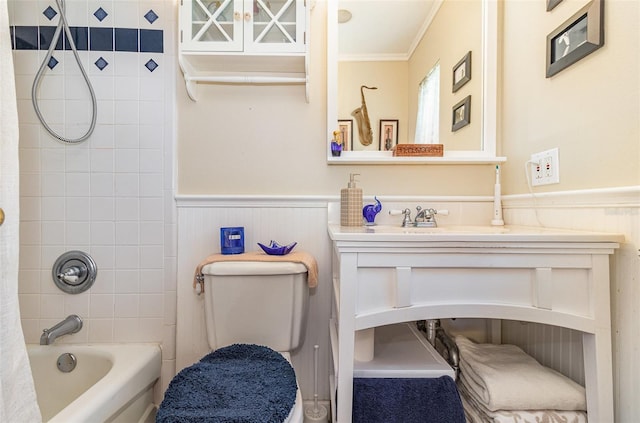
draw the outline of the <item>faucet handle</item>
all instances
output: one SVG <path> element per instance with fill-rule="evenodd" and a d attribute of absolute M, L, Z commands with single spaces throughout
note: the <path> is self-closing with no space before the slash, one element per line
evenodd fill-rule
<path fill-rule="evenodd" d="M 389 215 L 394 216 L 400 215 L 405 213 L 408 209 L 403 210 L 399 210 L 395 209 L 396 210 L 389 210 Z M 409 212 L 410 214 L 410 211 Z"/>
<path fill-rule="evenodd" d="M 444 216 L 448 216 L 449 214 L 449 210 L 445 209 L 441 209 L 443 210 L 435 210 L 435 214 L 443 215 Z"/>
<path fill-rule="evenodd" d="M 403 227 L 407 227 L 412 225 L 411 216 L 410 218 L 411 210 L 407 208 L 403 210 L 390 210 L 388 214 L 393 216 L 403 214 L 404 216 L 402 224 Z"/>

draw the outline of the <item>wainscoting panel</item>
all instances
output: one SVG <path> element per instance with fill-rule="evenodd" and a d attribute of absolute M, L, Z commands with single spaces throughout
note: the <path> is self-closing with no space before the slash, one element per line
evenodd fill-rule
<path fill-rule="evenodd" d="M 245 230 L 245 251 L 258 250 L 257 242 L 268 243 L 271 239 L 283 243 L 299 242 L 296 249 L 308 251 L 316 257 L 319 267 L 319 278 L 318 287 L 312 290 L 305 339 L 302 347 L 291 356 L 305 398 L 313 398 L 313 345 L 318 344 L 322 353 L 319 368 L 319 375 L 329 375 L 328 347 L 328 325 L 331 290 L 330 247 L 327 231 L 327 210 L 326 201 L 296 202 L 286 202 L 258 203 L 254 201 L 236 203 L 222 202 L 215 205 L 210 202 L 197 206 L 180 207 L 178 213 L 178 309 L 176 341 L 177 345 L 177 371 L 199 360 L 209 349 L 206 337 L 203 302 L 203 298 L 196 295 L 191 286 L 195 268 L 200 261 L 210 254 L 220 251 L 219 228 L 227 226 L 243 226 Z M 322 397 L 329 397 L 328 377 L 320 377 L 318 387 Z"/>
<path fill-rule="evenodd" d="M 209 254 L 220 251 L 219 228 L 227 226 L 243 226 L 245 230 L 245 251 L 258 250 L 257 242 L 267 242 L 275 240 L 281 243 L 299 242 L 296 249 L 306 250 L 315 256 L 319 265 L 319 286 L 311 292 L 306 338 L 303 345 L 292 357 L 304 399 L 313 399 L 313 348 L 315 344 L 319 345 L 319 373 L 318 389 L 321 400 L 329 399 L 329 337 L 328 324 L 331 307 L 331 245 L 327 230 L 328 217 L 328 204 L 338 202 L 338 197 L 272 196 L 211 196 L 201 197 L 179 196 L 177 200 L 178 210 L 177 317 L 176 346 L 176 372 L 200 359 L 209 349 L 206 337 L 203 303 L 203 298 L 197 296 L 191 286 L 196 265 Z M 381 197 L 384 208 L 377 221 L 386 224 L 400 224 L 402 216 L 388 216 L 388 210 L 408 208 L 415 210 L 416 205 L 449 210 L 450 214 L 438 219 L 444 224 L 462 224 L 479 225 L 488 223 L 491 218 L 492 199 L 485 197 L 452 198 L 408 197 Z M 373 198 L 365 198 L 365 204 L 372 202 Z"/>
<path fill-rule="evenodd" d="M 554 227 L 568 229 L 598 231 L 624 234 L 626 240 L 611 258 L 611 307 L 615 413 L 617 422 L 630 423 L 640 421 L 640 404 L 637 400 L 637 382 L 640 378 L 640 363 L 638 359 L 640 348 L 640 249 L 640 186 L 604 189 L 536 194 L 534 199 L 531 195 L 506 196 L 503 200 L 504 217 L 507 224 Z M 519 345 L 542 363 L 567 375 L 580 383 L 584 383 L 581 335 L 574 331 L 536 324 L 504 321 L 502 325 L 502 342 Z"/>

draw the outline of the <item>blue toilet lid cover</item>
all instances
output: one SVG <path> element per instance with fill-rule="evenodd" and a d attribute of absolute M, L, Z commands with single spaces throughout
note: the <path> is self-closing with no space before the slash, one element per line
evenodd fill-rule
<path fill-rule="evenodd" d="M 279 353 L 267 347 L 250 344 L 235 344 L 209 353 L 197 363 L 180 371 L 170 383 L 156 417 L 156 423 L 190 422 L 243 423 L 271 423 L 284 422 L 294 405 L 296 400 L 297 386 L 294 370 L 289 362 Z"/>

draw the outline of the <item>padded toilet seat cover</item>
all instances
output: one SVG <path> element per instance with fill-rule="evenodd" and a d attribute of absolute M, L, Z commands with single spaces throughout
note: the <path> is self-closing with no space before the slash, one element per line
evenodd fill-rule
<path fill-rule="evenodd" d="M 296 399 L 297 385 L 294 371 L 290 363 L 279 353 L 267 347 L 249 344 L 235 344 L 209 353 L 197 363 L 179 372 L 170 383 L 156 417 L 156 423 L 192 422 L 241 423 L 265 423 L 284 422 L 294 405 Z"/>

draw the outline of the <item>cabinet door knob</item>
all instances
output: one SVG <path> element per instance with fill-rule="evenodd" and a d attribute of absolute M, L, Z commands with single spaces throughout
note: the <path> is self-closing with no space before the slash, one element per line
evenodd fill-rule
<path fill-rule="evenodd" d="M 251 20 L 251 13 L 249 12 L 245 12 L 244 17 L 245 21 L 248 22 Z"/>
<path fill-rule="evenodd" d="M 234 20 L 237 21 L 241 20 L 241 13 L 239 11 L 235 11 L 233 17 L 234 15 Z"/>
<path fill-rule="evenodd" d="M 4 222 L 5 218 L 5 214 L 2 208 L 0 208 L 0 227 Z"/>

